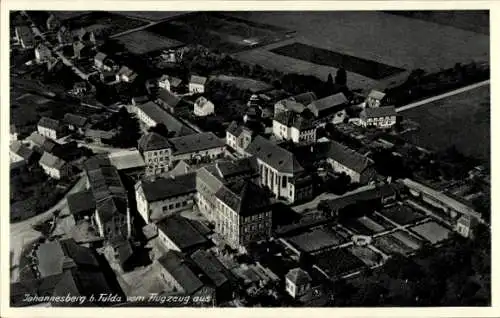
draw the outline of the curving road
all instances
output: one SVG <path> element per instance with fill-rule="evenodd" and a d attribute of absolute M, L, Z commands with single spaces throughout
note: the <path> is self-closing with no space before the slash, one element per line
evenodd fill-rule
<path fill-rule="evenodd" d="M 13 254 L 11 268 L 11 281 L 13 282 L 17 281 L 19 276 L 18 269 L 19 259 L 24 246 L 29 243 L 30 243 L 41 237 L 41 233 L 33 229 L 32 226 L 40 222 L 49 218 L 55 210 L 60 210 L 66 205 L 66 197 L 67 195 L 81 191 L 85 188 L 86 184 L 85 178 L 82 173 L 80 178 L 74 186 L 70 189 L 64 198 L 63 198 L 52 207 L 46 211 L 26 220 L 16 223 L 10 223 L 10 249 Z"/>

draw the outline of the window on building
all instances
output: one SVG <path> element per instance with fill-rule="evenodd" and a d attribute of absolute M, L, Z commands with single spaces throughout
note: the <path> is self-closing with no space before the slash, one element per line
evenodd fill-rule
<path fill-rule="evenodd" d="M 168 208 L 169 206 L 169 209 L 173 209 L 174 208 L 174 204 L 169 204 Z"/>
<path fill-rule="evenodd" d="M 176 204 L 175 202 L 175 207 L 178 208 L 179 208 L 181 204 L 179 203 L 181 202 L 177 202 Z"/>
<path fill-rule="evenodd" d="M 287 184 L 287 178 L 286 176 L 282 176 L 282 187 L 285 188 Z"/>
<path fill-rule="evenodd" d="M 187 205 L 187 201 L 183 201 L 185 202 L 182 202 L 182 206 L 186 206 Z"/>

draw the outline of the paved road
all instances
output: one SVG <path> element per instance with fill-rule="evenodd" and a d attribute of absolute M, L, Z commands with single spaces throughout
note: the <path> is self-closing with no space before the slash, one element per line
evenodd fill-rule
<path fill-rule="evenodd" d="M 15 266 L 15 269 L 11 271 L 11 281 L 16 282 L 18 279 L 18 274 L 17 266 L 19 263 L 19 259 L 24 245 L 34 241 L 41 236 L 40 232 L 34 230 L 32 226 L 50 217 L 55 210 L 62 209 L 65 204 L 65 198 L 63 198 L 52 207 L 46 211 L 26 220 L 16 223 L 10 224 L 10 249 L 13 254 L 11 267 Z M 86 184 L 83 174 L 74 186 L 69 190 L 68 194 L 78 192 L 84 189 Z"/>
<path fill-rule="evenodd" d="M 490 79 L 485 81 L 466 86 L 446 93 L 425 99 L 424 100 L 413 103 L 397 108 L 396 112 L 401 112 L 415 108 L 435 101 L 449 97 L 455 95 L 483 86 L 491 84 L 490 83 Z"/>

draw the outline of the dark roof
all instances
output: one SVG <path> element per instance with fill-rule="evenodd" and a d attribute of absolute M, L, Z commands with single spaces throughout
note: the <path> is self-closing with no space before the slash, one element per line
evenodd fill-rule
<path fill-rule="evenodd" d="M 190 223 L 188 219 L 178 215 L 173 215 L 164 219 L 157 224 L 158 230 L 162 232 L 182 251 L 208 243 L 208 239 L 199 233 L 194 226 Z"/>
<path fill-rule="evenodd" d="M 295 101 L 295 102 L 307 105 L 311 103 L 316 100 L 317 100 L 317 97 L 315 93 L 313 92 L 308 92 L 300 94 L 290 97 L 290 99 Z"/>
<path fill-rule="evenodd" d="M 334 141 L 330 141 L 329 143 L 323 143 L 328 145 L 327 156 L 332 159 L 349 168 L 359 173 L 363 172 L 367 168 L 373 163 L 370 159 L 351 149 L 344 145 Z"/>
<path fill-rule="evenodd" d="M 87 118 L 85 117 L 70 113 L 66 113 L 64 117 L 64 122 L 67 124 L 73 125 L 78 127 L 82 127 L 86 124 L 87 120 Z"/>
<path fill-rule="evenodd" d="M 270 201 L 269 194 L 262 188 L 253 182 L 246 180 L 247 181 L 240 180 L 222 187 L 216 192 L 215 196 L 231 208 L 231 209 L 244 217 L 262 213 L 264 209 L 270 206 Z"/>
<path fill-rule="evenodd" d="M 18 33 L 21 38 L 25 43 L 25 45 L 29 46 L 29 45 L 33 44 L 34 37 L 31 30 L 28 26 L 23 26 L 25 25 L 21 26 L 16 27 L 16 28 L 18 31 Z"/>
<path fill-rule="evenodd" d="M 344 94 L 342 93 L 338 93 L 312 102 L 307 106 L 311 110 L 316 110 L 319 112 L 342 105 L 346 104 L 348 101 Z"/>
<path fill-rule="evenodd" d="M 35 144 L 40 147 L 42 147 L 44 143 L 47 139 L 45 136 L 41 135 L 36 131 L 35 131 L 31 133 L 31 135 L 26 139 L 29 141 Z"/>
<path fill-rule="evenodd" d="M 78 192 L 70 194 L 66 197 L 66 199 L 69 211 L 71 214 L 76 215 L 81 214 L 85 212 L 95 211 L 96 203 L 93 194 L 89 191 L 81 191 L 83 192 Z"/>
<path fill-rule="evenodd" d="M 200 279 L 195 275 L 188 265 L 182 254 L 178 252 L 173 250 L 169 250 L 168 252 L 158 259 L 159 264 L 181 285 L 185 292 L 185 293 L 190 295 L 202 288 L 204 286 Z"/>
<path fill-rule="evenodd" d="M 289 173 L 293 174 L 302 171 L 303 169 L 298 162 L 293 154 L 286 150 L 282 148 L 261 136 L 257 136 L 248 147 L 246 150 L 246 152 L 256 157 L 272 167 L 283 173 Z"/>
<path fill-rule="evenodd" d="M 173 154 L 182 154 L 217 148 L 225 146 L 225 142 L 221 139 L 211 132 L 202 132 L 198 133 L 179 137 L 171 138 L 170 137 L 169 141 L 173 146 L 174 149 Z"/>
<path fill-rule="evenodd" d="M 370 189 L 364 191 L 358 192 L 335 199 L 327 200 L 325 201 L 328 206 L 331 210 L 339 210 L 351 205 L 365 201 L 381 200 L 383 198 L 388 196 L 395 195 L 398 188 L 397 185 L 390 185 L 386 184 L 381 186 L 377 186 L 376 188 Z"/>
<path fill-rule="evenodd" d="M 57 169 L 61 169 L 66 163 L 65 161 L 47 152 L 44 152 L 39 162 L 42 165 Z"/>
<path fill-rule="evenodd" d="M 366 108 L 363 110 L 364 114 L 363 115 L 370 118 L 377 117 L 381 117 L 396 116 L 396 110 L 394 106 L 382 106 L 384 107 Z"/>
<path fill-rule="evenodd" d="M 250 132 L 250 134 L 253 134 L 253 131 L 247 127 L 241 124 L 241 125 L 236 122 L 237 121 L 232 121 L 231 123 L 226 130 L 228 132 L 233 135 L 237 137 L 239 137 L 244 130 L 246 130 Z"/>
<path fill-rule="evenodd" d="M 38 125 L 39 126 L 55 130 L 59 130 L 61 128 L 59 120 L 54 119 L 46 117 L 43 117 L 39 120 Z"/>
<path fill-rule="evenodd" d="M 149 102 L 138 106 L 145 114 L 156 122 L 164 124 L 169 131 L 174 131 L 178 136 L 182 136 L 192 134 L 196 132 L 181 122 L 175 117 L 162 108 L 158 105 L 153 102 Z"/>
<path fill-rule="evenodd" d="M 220 161 L 214 164 L 218 172 L 217 176 L 224 180 L 227 180 L 231 178 L 236 176 L 247 175 L 247 174 L 252 175 L 258 173 L 258 168 L 256 165 L 256 161 L 254 157 L 249 157 L 231 161 Z"/>
<path fill-rule="evenodd" d="M 226 274 L 227 270 L 224 266 L 211 252 L 202 250 L 198 250 L 191 255 L 191 258 L 194 262 L 201 270 L 210 280 L 215 287 L 219 287 L 230 281 Z"/>
<path fill-rule="evenodd" d="M 60 148 L 61 145 L 53 140 L 49 139 L 46 139 L 43 144 L 42 147 L 43 150 L 50 153 L 54 153 L 57 152 L 57 148 L 61 149 Z"/>
<path fill-rule="evenodd" d="M 117 255 L 118 260 L 121 266 L 123 266 L 130 258 L 134 253 L 131 243 L 128 240 L 120 238 L 121 239 L 116 239 L 111 241 L 114 250 Z"/>
<path fill-rule="evenodd" d="M 111 196 L 97 202 L 97 213 L 102 223 L 105 223 L 110 220 L 116 215 L 121 214 L 127 214 L 127 201 L 120 197 L 116 196 Z"/>
<path fill-rule="evenodd" d="M 16 140 L 10 144 L 10 150 L 20 156 L 25 160 L 29 160 L 32 156 L 34 153 L 34 151 L 25 145 L 20 142 Z"/>
<path fill-rule="evenodd" d="M 286 111 L 277 114 L 274 119 L 275 120 L 280 123 L 288 127 L 294 127 L 298 129 L 299 130 L 306 130 L 315 128 L 315 126 L 312 120 L 310 119 L 304 118 L 302 115 L 295 112 L 290 111 Z"/>
<path fill-rule="evenodd" d="M 59 242 L 64 253 L 64 255 L 72 259 L 77 266 L 89 268 L 90 267 L 99 268 L 99 264 L 95 256 L 90 248 L 84 247 L 79 245 L 72 239 L 67 239 L 59 241 Z"/>
<path fill-rule="evenodd" d="M 190 79 L 190 83 L 203 85 L 207 82 L 207 78 L 202 76 L 192 75 Z"/>
<path fill-rule="evenodd" d="M 196 173 L 188 173 L 180 176 L 163 178 L 159 178 L 153 181 L 144 180 L 140 181 L 145 197 L 148 202 L 153 202 L 191 193 L 196 191 Z"/>
<path fill-rule="evenodd" d="M 169 91 L 165 89 L 160 89 L 158 93 L 158 97 L 161 101 L 169 106 L 174 107 L 174 108 L 178 105 L 181 100 L 175 95 L 173 94 Z"/>
<path fill-rule="evenodd" d="M 171 146 L 166 138 L 154 132 L 149 132 L 141 137 L 138 142 L 138 147 L 141 152 L 157 150 L 171 148 Z"/>

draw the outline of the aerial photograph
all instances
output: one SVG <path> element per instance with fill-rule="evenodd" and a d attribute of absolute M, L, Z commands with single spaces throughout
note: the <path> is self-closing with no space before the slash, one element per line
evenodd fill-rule
<path fill-rule="evenodd" d="M 489 10 L 391 11 L 9 11 L 10 51 L 10 202 L 9 221 L 10 277 L 10 307 L 475 307 L 491 307 L 490 34 Z"/>

